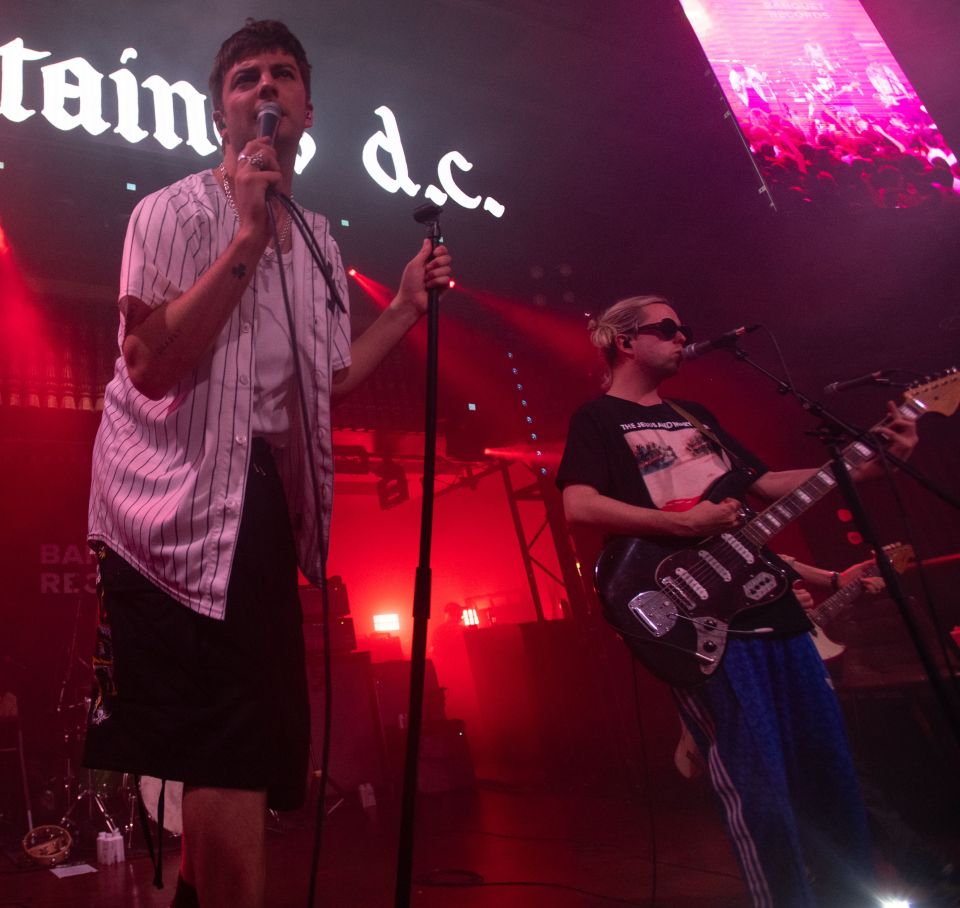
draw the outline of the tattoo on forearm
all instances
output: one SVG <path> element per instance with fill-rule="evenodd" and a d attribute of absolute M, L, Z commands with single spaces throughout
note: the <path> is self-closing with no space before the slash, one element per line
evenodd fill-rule
<path fill-rule="evenodd" d="M 176 329 L 168 335 L 168 337 L 156 348 L 155 355 L 159 356 L 164 354 L 168 348 L 176 342 L 181 334 L 181 329 Z"/>
<path fill-rule="evenodd" d="M 245 264 L 241 263 L 231 268 L 231 273 L 239 280 L 243 279 L 246 273 L 246 268 Z"/>

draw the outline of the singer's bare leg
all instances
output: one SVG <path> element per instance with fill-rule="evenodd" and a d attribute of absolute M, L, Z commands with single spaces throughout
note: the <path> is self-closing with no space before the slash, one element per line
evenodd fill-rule
<path fill-rule="evenodd" d="M 265 824 L 266 792 L 216 788 L 186 788 L 183 799 L 183 834 L 181 864 L 193 878 L 183 877 L 195 885 L 202 908 L 263 908 L 265 892 Z"/>

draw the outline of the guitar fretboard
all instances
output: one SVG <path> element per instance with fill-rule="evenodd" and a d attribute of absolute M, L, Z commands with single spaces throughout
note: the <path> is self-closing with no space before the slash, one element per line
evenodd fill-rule
<path fill-rule="evenodd" d="M 833 489 L 837 484 L 830 465 L 825 463 L 818 471 L 789 493 L 769 506 L 749 521 L 734 534 L 755 547 L 760 547 Z M 861 441 L 854 441 L 842 451 L 842 460 L 848 470 L 853 470 L 875 458 L 876 454 L 870 446 Z M 917 415 L 906 402 L 897 409 L 903 417 L 916 421 Z M 890 422 L 889 416 L 872 428 L 882 428 Z"/>
<path fill-rule="evenodd" d="M 809 618 L 819 627 L 825 626 L 833 617 L 861 595 L 863 591 L 862 578 L 857 580 L 843 587 L 815 608 L 807 613 Z M 860 578 L 878 576 L 879 569 L 875 566 L 871 566 L 865 569 Z"/>

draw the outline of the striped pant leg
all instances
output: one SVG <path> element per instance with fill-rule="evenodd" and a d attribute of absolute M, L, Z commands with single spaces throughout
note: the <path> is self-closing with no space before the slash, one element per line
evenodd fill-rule
<path fill-rule="evenodd" d="M 800 833 L 791 801 L 785 760 L 780 745 L 769 685 L 762 668 L 751 665 L 751 657 L 738 652 L 740 641 L 730 641 L 722 667 L 706 684 L 691 691 L 675 690 L 681 713 L 706 762 L 710 782 L 719 801 L 729 835 L 755 908 L 814 908 L 816 904 L 804 864 Z M 752 676 L 753 683 L 744 686 L 745 675 Z"/>

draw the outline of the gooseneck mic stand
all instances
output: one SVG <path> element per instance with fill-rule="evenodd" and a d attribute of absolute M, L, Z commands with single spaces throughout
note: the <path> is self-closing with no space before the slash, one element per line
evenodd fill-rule
<path fill-rule="evenodd" d="M 416 575 L 413 608 L 413 630 L 410 677 L 410 693 L 407 728 L 407 741 L 403 782 L 395 896 L 395 908 L 409 908 L 411 893 L 415 808 L 418 785 L 419 750 L 422 726 L 427 633 L 430 614 L 432 574 L 430 562 L 433 522 L 436 457 L 438 368 L 439 287 L 428 290 L 424 468 L 419 559 Z M 427 234 L 434 249 L 443 241 L 439 221 L 442 208 L 431 203 L 416 208 L 414 219 L 427 227 Z"/>
<path fill-rule="evenodd" d="M 881 440 L 870 431 L 864 431 L 845 422 L 818 402 L 813 400 L 753 360 L 735 343 L 730 350 L 736 358 L 777 383 L 779 393 L 792 396 L 806 410 L 821 420 L 821 429 L 816 433 L 831 451 L 832 470 L 838 486 L 853 515 L 854 522 L 865 541 L 872 547 L 881 575 L 886 583 L 889 596 L 895 602 L 942 710 L 955 737 L 960 743 L 960 717 L 955 699 L 941 677 L 927 647 L 898 577 L 856 490 L 841 448 L 844 440 L 866 445 L 881 462 L 898 467 L 942 500 L 960 510 L 960 501 L 926 477 L 908 463 L 886 451 Z"/>

